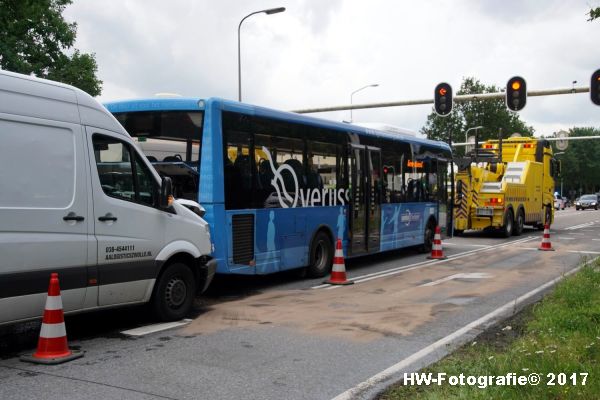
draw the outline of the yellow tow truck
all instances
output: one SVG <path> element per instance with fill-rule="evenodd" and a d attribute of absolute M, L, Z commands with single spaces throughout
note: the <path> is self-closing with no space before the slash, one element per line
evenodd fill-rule
<path fill-rule="evenodd" d="M 554 195 L 555 179 L 560 172 L 560 163 L 554 158 L 549 141 L 532 137 L 512 137 L 508 139 L 490 140 L 483 142 L 481 147 L 476 139 L 475 149 L 464 157 L 455 159 L 458 169 L 455 178 L 454 235 L 460 235 L 466 230 L 497 230 L 505 237 L 522 234 L 524 225 L 530 225 L 542 230 L 545 224 L 551 224 L 554 216 Z"/>

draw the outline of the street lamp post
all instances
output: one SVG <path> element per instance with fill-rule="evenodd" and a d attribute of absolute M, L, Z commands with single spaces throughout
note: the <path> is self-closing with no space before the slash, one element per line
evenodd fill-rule
<path fill-rule="evenodd" d="M 354 104 L 353 103 L 353 95 L 358 92 L 364 89 L 371 87 L 377 87 L 380 85 L 378 84 L 371 84 L 362 87 L 352 92 L 350 98 L 350 105 Z M 353 122 L 353 118 L 352 107 L 350 110 L 350 121 L 351 123 Z"/>
<path fill-rule="evenodd" d="M 278 8 L 274 8 L 262 10 L 250 13 L 243 18 L 240 22 L 238 26 L 238 99 L 241 103 L 242 98 L 241 87 L 241 53 L 240 34 L 241 26 L 244 21 L 251 16 L 256 14 L 263 13 L 269 15 L 278 13 L 286 11 L 285 7 L 280 7 Z"/>

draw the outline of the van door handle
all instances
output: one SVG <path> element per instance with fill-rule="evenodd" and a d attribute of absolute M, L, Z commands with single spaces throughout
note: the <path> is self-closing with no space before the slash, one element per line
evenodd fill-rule
<path fill-rule="evenodd" d="M 79 216 L 75 214 L 77 213 L 71 212 L 62 218 L 65 221 L 75 221 L 79 222 L 84 221 L 85 218 L 83 216 Z"/>
<path fill-rule="evenodd" d="M 104 216 L 98 217 L 98 220 L 102 222 L 111 221 L 117 221 L 117 217 L 114 216 L 110 213 L 109 213 Z"/>

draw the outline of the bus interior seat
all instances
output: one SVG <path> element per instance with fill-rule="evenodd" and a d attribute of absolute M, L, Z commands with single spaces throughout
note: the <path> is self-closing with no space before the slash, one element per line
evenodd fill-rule
<path fill-rule="evenodd" d="M 149 160 L 147 161 L 154 162 L 158 162 L 158 159 L 154 156 L 149 155 L 145 157 Z"/>

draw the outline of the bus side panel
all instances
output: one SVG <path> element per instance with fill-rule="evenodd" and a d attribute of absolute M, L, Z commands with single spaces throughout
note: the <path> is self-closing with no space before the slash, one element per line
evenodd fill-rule
<path fill-rule="evenodd" d="M 425 225 L 431 216 L 437 219 L 437 207 L 436 203 L 393 203 L 389 204 L 382 204 L 381 237 L 381 251 L 390 250 L 410 246 L 423 244 L 424 240 L 424 231 Z"/>
<path fill-rule="evenodd" d="M 310 243 L 316 231 L 324 226 L 335 238 L 340 237 L 345 242 L 347 238 L 346 213 L 346 206 L 331 207 L 273 208 L 253 210 L 242 210 L 226 211 L 226 230 L 227 250 L 222 255 L 222 250 L 218 244 L 223 243 L 221 234 L 215 240 L 219 262 L 218 272 L 223 273 L 248 274 L 267 274 L 306 266 L 309 262 Z M 236 215 L 247 215 L 254 214 L 254 256 L 253 263 L 245 265 L 233 263 L 233 244 L 238 238 L 233 237 L 232 228 L 232 217 Z"/>

